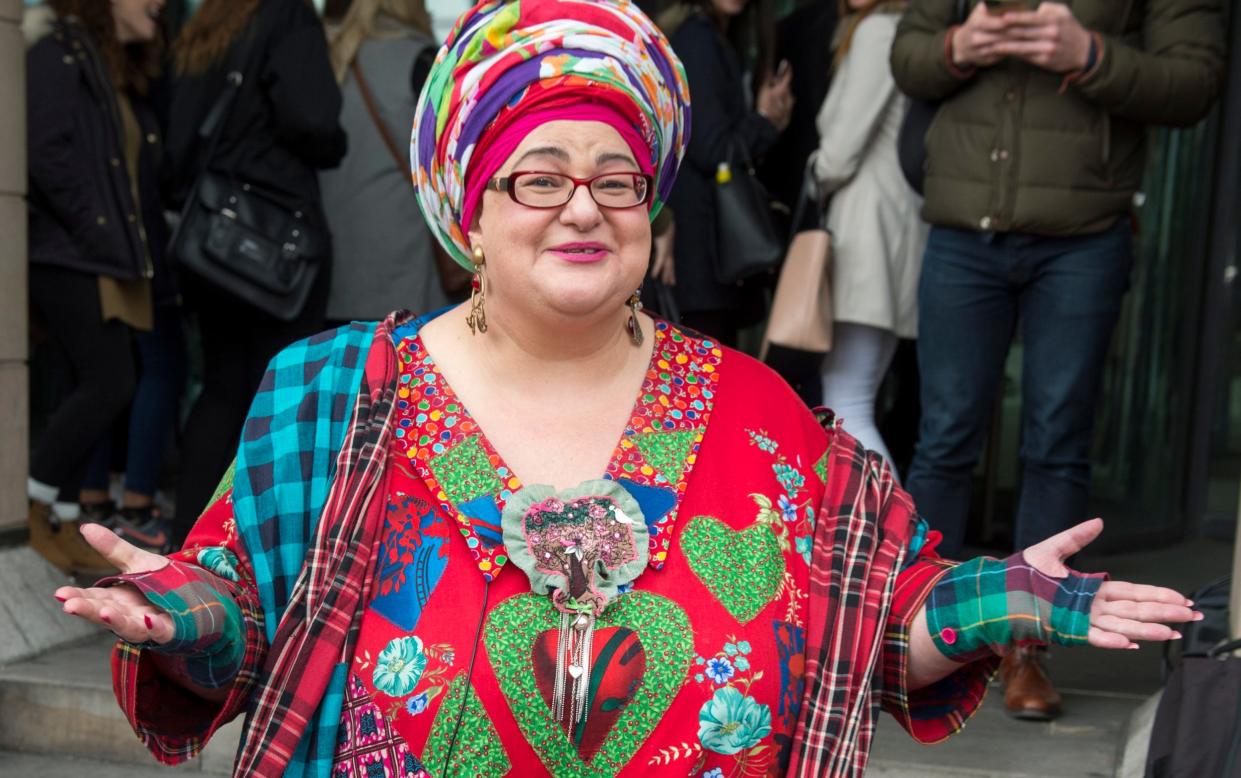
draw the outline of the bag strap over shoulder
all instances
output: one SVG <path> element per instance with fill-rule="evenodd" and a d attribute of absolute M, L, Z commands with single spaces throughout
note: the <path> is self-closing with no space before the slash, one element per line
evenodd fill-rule
<path fill-rule="evenodd" d="M 403 159 L 398 146 L 388 127 L 381 117 L 368 83 L 358 62 L 356 57 L 349 67 L 358 87 L 361 96 L 369 114 L 385 145 L 392 156 L 398 170 L 404 174 L 408 167 L 407 161 Z"/>
<path fill-rule="evenodd" d="M 258 17 L 257 11 L 240 42 L 230 57 L 229 68 L 226 75 L 225 87 L 211 107 L 198 131 L 198 136 L 205 144 L 205 148 L 196 180 L 200 179 L 208 169 L 229 118 L 232 114 L 232 109 L 246 81 L 246 73 L 250 70 L 249 65 L 258 35 L 256 29 Z"/>

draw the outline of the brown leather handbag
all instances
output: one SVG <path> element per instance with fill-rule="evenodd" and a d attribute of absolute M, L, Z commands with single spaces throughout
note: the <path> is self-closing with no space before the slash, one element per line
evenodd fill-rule
<path fill-rule="evenodd" d="M 793 222 L 795 233 L 786 253 L 775 290 L 772 306 L 760 354 L 762 359 L 787 378 L 802 376 L 817 370 L 832 347 L 831 270 L 832 236 L 825 223 L 826 208 L 814 197 L 815 186 L 808 171 L 795 211 Z"/>

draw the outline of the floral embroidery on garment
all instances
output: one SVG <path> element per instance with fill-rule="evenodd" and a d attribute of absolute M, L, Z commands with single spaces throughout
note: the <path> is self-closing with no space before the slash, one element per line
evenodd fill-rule
<path fill-rule="evenodd" d="M 807 480 L 800 470 L 778 451 L 778 444 L 762 430 L 746 430 L 752 445 L 775 458 L 772 470 L 778 484 L 784 491 L 773 504 L 770 498 L 757 494 L 750 496 L 760 507 L 759 521 L 769 522 L 779 538 L 783 550 L 789 550 L 788 536 L 791 532 L 793 539 L 792 547 L 806 563 L 810 565 L 815 518 L 815 506 L 809 496 L 801 496 Z M 822 458 L 815 466 L 816 472 L 820 472 L 820 480 L 826 480 L 826 459 Z"/>
<path fill-rule="evenodd" d="M 745 752 L 740 758 L 742 774 L 762 774 L 771 758 L 768 747 L 758 744 L 772 732 L 770 708 L 749 695 L 750 686 L 763 678 L 764 672 L 751 667 L 749 656 L 753 650 L 749 642 L 730 635 L 723 647 L 712 656 L 696 656 L 695 661 L 698 671 L 693 678 L 698 683 L 717 687 L 711 697 L 700 709 L 698 737 L 704 749 L 721 755 L 732 755 Z"/>
<path fill-rule="evenodd" d="M 399 492 L 390 499 L 385 512 L 385 529 L 376 567 L 377 592 L 370 606 L 396 626 L 407 632 L 414 630 L 428 601 L 438 585 L 447 567 L 449 533 L 447 523 L 427 501 Z M 393 466 L 402 467 L 399 461 Z"/>
<path fill-rule="evenodd" d="M 236 582 L 240 581 L 238 571 L 238 561 L 236 556 L 233 552 L 222 546 L 212 546 L 200 550 L 196 557 L 198 564 L 215 574 L 230 581 Z"/>

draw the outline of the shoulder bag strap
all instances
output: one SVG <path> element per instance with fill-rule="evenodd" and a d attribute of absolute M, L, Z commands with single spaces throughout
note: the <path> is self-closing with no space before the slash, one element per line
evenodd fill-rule
<path fill-rule="evenodd" d="M 407 172 L 407 162 L 403 159 L 398 146 L 385 122 L 382 120 L 367 81 L 356 59 L 351 63 L 350 69 L 358 86 L 361 97 L 376 128 L 379 132 L 399 171 L 403 174 Z"/>

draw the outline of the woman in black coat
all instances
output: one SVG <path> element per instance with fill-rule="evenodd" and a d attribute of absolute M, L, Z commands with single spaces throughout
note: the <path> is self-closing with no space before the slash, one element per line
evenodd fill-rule
<path fill-rule="evenodd" d="M 146 99 L 148 82 L 158 61 L 161 35 L 157 18 L 163 0 L 50 0 L 47 5 L 30 8 L 22 26 L 27 36 L 28 148 L 29 201 L 28 206 L 29 286 L 32 313 L 69 362 L 68 389 L 49 418 L 31 454 L 29 483 L 31 545 L 61 569 L 83 573 L 106 572 L 110 567 L 77 533 L 79 491 L 93 452 L 132 400 L 136 384 L 135 341 L 140 334 L 153 335 L 168 318 L 160 315 L 160 305 L 176 297 L 169 274 L 165 272 L 163 250 L 166 234 L 156 179 L 160 145 L 159 127 Z M 145 368 L 147 347 L 139 343 Z M 160 429 L 167 434 L 172 413 Z"/>
<path fill-rule="evenodd" d="M 324 27 L 307 0 L 205 0 L 180 34 L 174 53 L 176 71 L 168 143 L 173 201 L 183 203 L 203 165 L 204 144 L 197 135 L 206 117 L 225 87 L 227 72 L 238 68 L 246 75 L 208 167 L 252 185 L 288 209 L 300 211 L 324 225 L 317 171 L 338 165 L 346 150 L 346 135 L 338 123 L 342 98 L 329 63 Z M 173 538 L 179 541 L 203 509 L 231 461 L 250 400 L 272 355 L 288 344 L 323 329 L 331 263 L 323 259 L 309 299 L 295 321 L 283 322 L 185 272 L 181 278 L 187 302 L 196 313 L 203 354 L 203 389 L 190 414 L 184 434 L 178 495 L 178 522 Z"/>
<path fill-rule="evenodd" d="M 675 295 L 683 323 L 735 348 L 739 328 L 758 321 L 763 311 L 762 290 L 754 284 L 726 285 L 716 281 L 714 260 L 717 250 L 715 176 L 718 165 L 728 159 L 729 149 L 745 149 L 755 161 L 772 146 L 788 122 L 793 102 L 789 88 L 790 70 L 785 64 L 771 79 L 760 61 L 758 78 L 763 82 L 751 109 L 740 59 L 728 36 L 738 37 L 739 27 L 751 21 L 743 17 L 748 0 L 703 0 L 697 5 L 674 6 L 661 19 L 672 46 L 685 68 L 693 100 L 692 130 L 685 160 L 668 202 L 675 218 Z M 745 16 L 761 17 L 756 8 Z"/>

